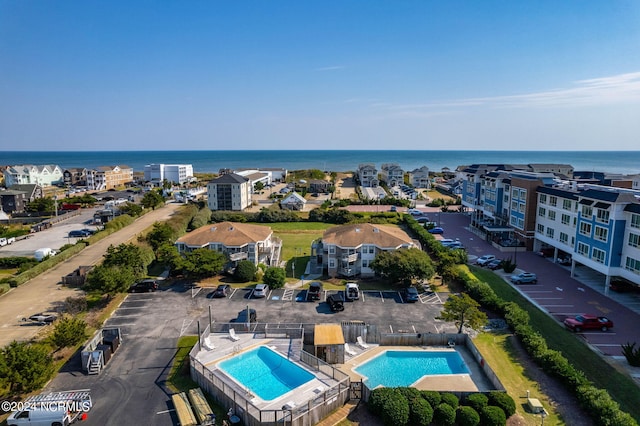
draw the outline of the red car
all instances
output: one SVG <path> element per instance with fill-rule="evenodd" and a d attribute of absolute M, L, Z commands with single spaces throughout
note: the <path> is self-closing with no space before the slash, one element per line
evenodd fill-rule
<path fill-rule="evenodd" d="M 579 332 L 583 330 L 597 330 L 606 331 L 609 329 L 613 328 L 613 322 L 606 317 L 587 314 L 581 314 L 572 318 L 570 317 L 565 319 L 564 323 L 566 327 L 575 332 Z"/>

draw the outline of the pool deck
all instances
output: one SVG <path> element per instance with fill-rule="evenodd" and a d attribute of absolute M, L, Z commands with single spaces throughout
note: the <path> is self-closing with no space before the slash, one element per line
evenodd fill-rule
<path fill-rule="evenodd" d="M 363 377 L 353 370 L 381 353 L 390 350 L 413 351 L 455 351 L 459 353 L 465 362 L 471 374 L 458 374 L 425 376 L 411 386 L 421 390 L 452 391 L 472 392 L 493 390 L 494 387 L 484 373 L 481 368 L 466 347 L 460 346 L 453 348 L 446 347 L 422 346 L 411 347 L 403 346 L 381 346 L 369 344 L 369 348 L 365 350 L 354 345 L 350 347 L 357 353 L 338 368 L 349 375 L 352 381 L 360 381 Z"/>

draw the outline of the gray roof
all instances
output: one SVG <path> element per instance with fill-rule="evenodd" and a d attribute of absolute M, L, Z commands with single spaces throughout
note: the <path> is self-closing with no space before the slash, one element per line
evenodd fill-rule
<path fill-rule="evenodd" d="M 225 174 L 211 181 L 211 183 L 218 184 L 229 184 L 240 183 L 238 184 L 244 183 L 249 181 L 249 179 L 240 175 L 233 173 L 228 173 L 230 174 Z"/>

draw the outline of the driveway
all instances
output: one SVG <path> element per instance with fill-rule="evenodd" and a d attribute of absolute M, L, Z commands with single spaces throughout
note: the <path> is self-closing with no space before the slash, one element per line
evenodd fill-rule
<path fill-rule="evenodd" d="M 0 296 L 0 346 L 4 346 L 15 340 L 28 340 L 36 336 L 42 327 L 23 323 L 21 319 L 42 311 L 54 311 L 58 309 L 67 297 L 83 294 L 81 290 L 66 287 L 59 284 L 62 277 L 74 271 L 78 266 L 93 265 L 100 261 L 109 246 L 122 244 L 137 238 L 138 234 L 155 222 L 167 219 L 181 204 L 170 203 L 139 218 L 131 225 L 103 239 L 97 243 L 89 246 L 77 255 L 47 271 L 26 283 Z M 23 244 L 36 242 L 61 240 L 66 243 L 68 231 L 80 225 L 63 223 L 38 233 L 33 238 L 43 239 L 39 241 L 30 239 L 14 243 L 10 249 L 20 251 Z"/>

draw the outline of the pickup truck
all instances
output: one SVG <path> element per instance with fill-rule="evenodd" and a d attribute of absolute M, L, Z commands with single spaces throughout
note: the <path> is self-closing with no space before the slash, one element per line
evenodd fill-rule
<path fill-rule="evenodd" d="M 604 332 L 613 327 L 613 322 L 606 317 L 587 314 L 583 314 L 573 317 L 569 317 L 564 320 L 564 323 L 567 328 L 575 332 L 579 332 L 583 330 L 600 330 Z"/>
<path fill-rule="evenodd" d="M 1 238 L 0 239 L 0 246 L 4 246 L 9 245 L 15 242 L 15 237 L 3 238 L 5 237 Z"/>

